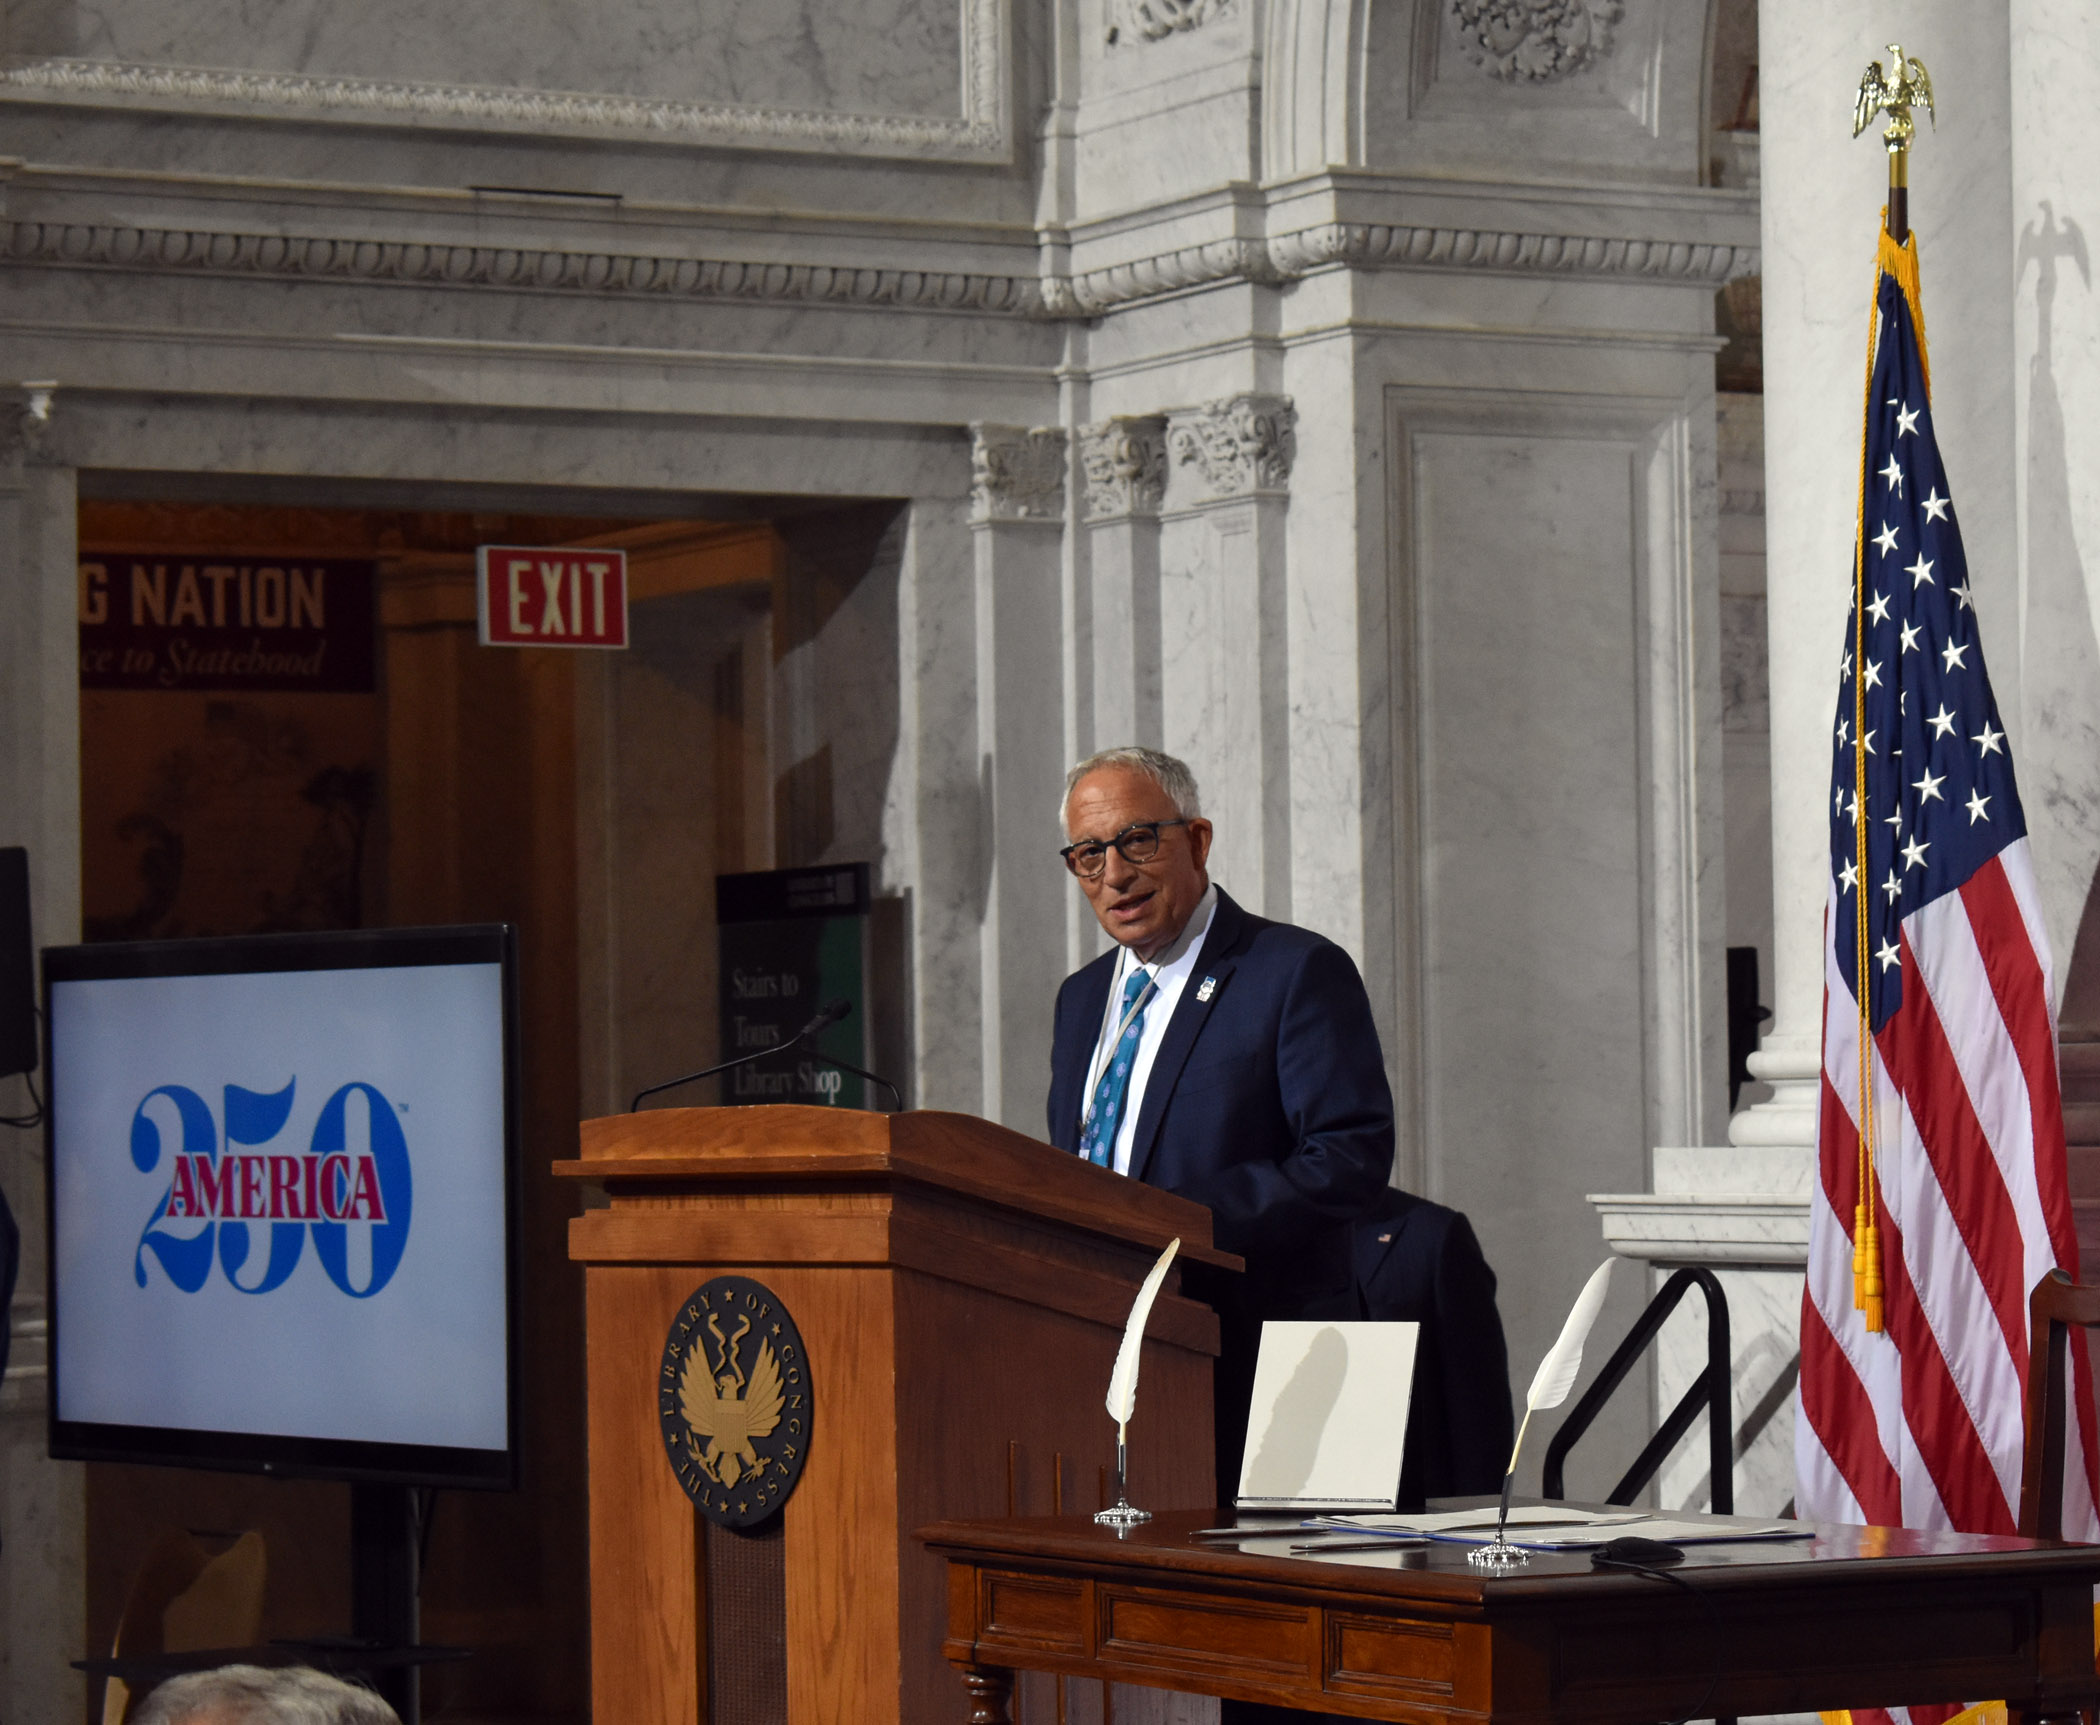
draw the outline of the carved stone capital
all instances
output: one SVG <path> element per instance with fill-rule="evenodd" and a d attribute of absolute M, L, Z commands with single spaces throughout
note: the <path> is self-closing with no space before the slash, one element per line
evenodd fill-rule
<path fill-rule="evenodd" d="M 1461 47 L 1468 58 L 1490 76 L 1511 83 L 1544 83 L 1567 77 L 1604 58 L 1612 47 L 1612 30 L 1622 13 L 1622 0 L 1449 0 Z"/>
<path fill-rule="evenodd" d="M 980 522 L 1011 521 L 1063 521 L 1065 506 L 1066 435 L 1060 428 L 1028 428 L 979 422 L 972 424 L 972 520 Z"/>
<path fill-rule="evenodd" d="M 1085 480 L 1085 516 L 1090 521 L 1137 515 L 1157 515 L 1163 500 L 1168 473 L 1166 419 L 1158 416 L 1132 416 L 1106 420 L 1079 428 L 1079 456 Z"/>
<path fill-rule="evenodd" d="M 24 382 L 0 392 L 5 407 L 0 407 L 0 459 L 35 464 L 45 457 L 54 410 L 57 385 L 53 382 Z"/>
<path fill-rule="evenodd" d="M 1288 396 L 1242 394 L 1174 413 L 1168 421 L 1167 441 L 1176 477 L 1176 501 L 1202 502 L 1286 491 L 1295 455 L 1295 410 Z"/>
<path fill-rule="evenodd" d="M 1157 41 L 1175 33 L 1195 30 L 1232 10 L 1235 0 L 1120 0 L 1115 9 L 1119 25 L 1110 43 L 1120 40 L 1125 32 L 1145 41 Z"/>

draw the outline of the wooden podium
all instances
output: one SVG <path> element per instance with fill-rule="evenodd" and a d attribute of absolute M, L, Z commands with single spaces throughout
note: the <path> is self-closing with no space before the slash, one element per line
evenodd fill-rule
<path fill-rule="evenodd" d="M 1114 1428 L 1102 1404 L 1132 1294 L 1160 1248 L 1178 1235 L 1183 1257 L 1236 1269 L 1240 1261 L 1212 1248 L 1209 1211 L 967 1115 L 782 1107 L 659 1110 L 584 1122 L 580 1157 L 555 1172 L 602 1185 L 608 1201 L 571 1222 L 571 1257 L 586 1267 L 593 1717 L 626 1725 L 876 1725 L 962 1723 L 968 1709 L 941 1652 L 948 1610 L 941 1562 L 912 1540 L 914 1530 L 942 1520 L 1097 1509 L 1113 1466 Z M 658 1418 L 666 1339 L 697 1287 L 722 1273 L 757 1279 L 786 1307 L 806 1345 L 811 1416 L 804 1470 L 782 1513 L 746 1532 L 704 1520 L 674 1474 Z M 1181 1294 L 1176 1267 L 1152 1315 L 1132 1432 L 1131 1501 L 1154 1510 L 1214 1504 L 1210 1377 L 1218 1330 L 1210 1308 Z"/>

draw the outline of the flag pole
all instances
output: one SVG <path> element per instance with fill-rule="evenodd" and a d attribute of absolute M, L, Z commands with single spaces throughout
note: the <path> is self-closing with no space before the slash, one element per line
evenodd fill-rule
<path fill-rule="evenodd" d="M 1858 1113 L 1859 1145 L 1853 1239 L 1854 1302 L 1869 1333 L 1884 1332 L 1884 1281 L 1879 1233 L 1873 1069 L 1873 1024 L 1868 897 L 1868 783 L 1866 759 L 1865 693 L 1868 658 L 1866 583 L 1864 577 L 1865 513 L 1864 452 L 1873 402 L 1863 400 L 1862 464 L 1855 546 L 1855 592 L 1853 644 L 1854 725 L 1855 973 L 1858 1010 Z M 1883 138 L 1889 161 L 1888 195 L 1884 211 L 1885 242 L 1901 251 L 1909 247 L 1908 152 L 1914 133 L 1912 107 L 1921 101 L 1936 127 L 1930 78 L 1922 62 L 1890 44 L 1891 71 L 1871 62 L 1858 87 L 1853 135 L 1856 139 L 1880 112 L 1889 115 Z M 1874 364 L 1874 337 L 1870 332 L 1867 366 L 1869 388 Z"/>

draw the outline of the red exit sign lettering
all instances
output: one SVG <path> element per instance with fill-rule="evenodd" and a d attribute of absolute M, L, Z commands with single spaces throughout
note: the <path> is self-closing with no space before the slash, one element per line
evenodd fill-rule
<path fill-rule="evenodd" d="M 477 551 L 479 636 L 483 645 L 624 648 L 628 645 L 626 553 L 619 550 L 482 546 Z"/>

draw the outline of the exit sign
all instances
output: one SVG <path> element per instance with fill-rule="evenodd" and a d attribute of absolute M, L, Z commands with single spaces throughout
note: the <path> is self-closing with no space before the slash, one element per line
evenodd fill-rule
<path fill-rule="evenodd" d="M 484 546 L 477 549 L 479 638 L 483 645 L 624 648 L 628 645 L 626 553 L 618 550 Z"/>

